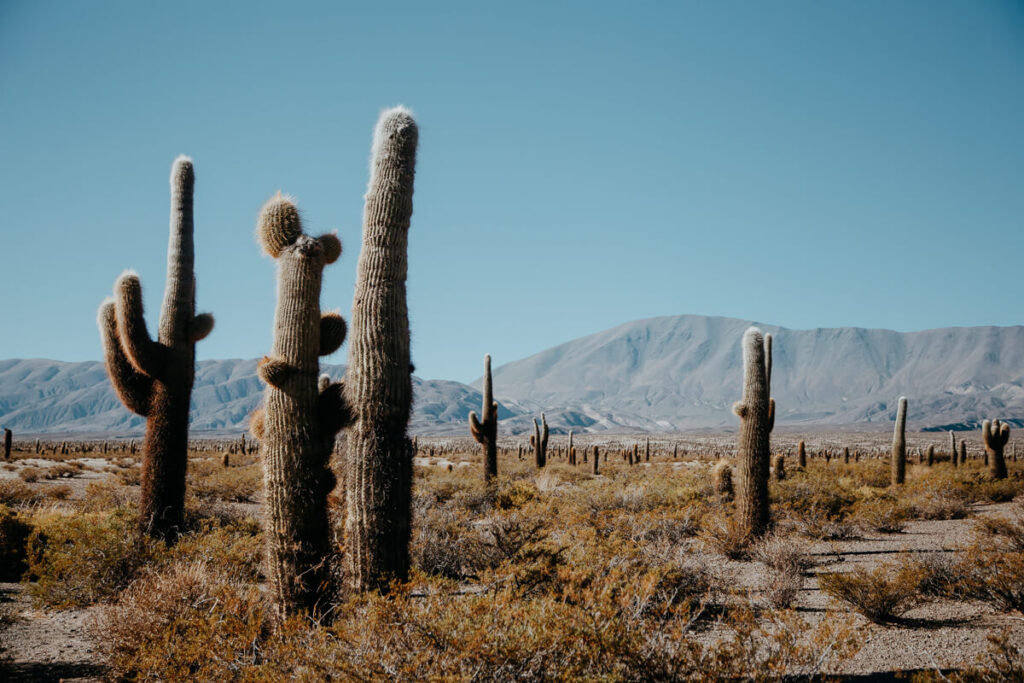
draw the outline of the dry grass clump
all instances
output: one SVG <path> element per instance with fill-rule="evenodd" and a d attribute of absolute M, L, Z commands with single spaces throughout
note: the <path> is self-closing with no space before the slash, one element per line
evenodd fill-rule
<path fill-rule="evenodd" d="M 792 536 L 785 536 L 776 532 L 764 538 L 753 546 L 751 556 L 756 560 L 765 565 L 767 570 L 762 574 L 760 582 L 761 593 L 770 606 L 775 609 L 785 609 L 791 607 L 803 586 L 804 574 L 815 565 L 810 553 L 809 546 L 801 540 Z"/>
<path fill-rule="evenodd" d="M 700 538 L 708 550 L 718 553 L 732 560 L 745 560 L 750 559 L 751 545 L 751 539 L 730 513 L 720 517 L 707 518 L 701 529 Z"/>
<path fill-rule="evenodd" d="M 926 598 L 920 591 L 920 587 L 926 576 L 924 569 L 913 562 L 905 562 L 898 564 L 883 564 L 870 571 L 860 566 L 846 572 L 830 572 L 818 574 L 819 586 L 828 595 L 849 605 L 855 610 L 873 622 L 882 624 L 895 622 L 905 613 L 923 603 Z"/>
<path fill-rule="evenodd" d="M 18 472 L 18 475 L 21 480 L 27 483 L 36 483 L 43 475 L 43 470 L 35 467 L 25 467 Z"/>
<path fill-rule="evenodd" d="M 262 468 L 258 465 L 231 467 L 226 468 L 216 462 L 190 462 L 187 484 L 189 492 L 200 498 L 234 502 L 253 502 L 257 494 L 262 491 L 263 483 Z M 122 470 L 122 472 L 137 472 L 137 470 Z"/>
<path fill-rule="evenodd" d="M 865 528 L 874 530 L 881 533 L 900 533 L 905 529 L 911 513 L 906 503 L 893 496 L 886 495 L 858 502 L 853 511 L 851 518 L 854 522 Z"/>
<path fill-rule="evenodd" d="M 28 486 L 23 482 L 11 479 L 0 479 L 0 504 L 7 505 L 31 505 L 41 500 L 41 495 Z"/>

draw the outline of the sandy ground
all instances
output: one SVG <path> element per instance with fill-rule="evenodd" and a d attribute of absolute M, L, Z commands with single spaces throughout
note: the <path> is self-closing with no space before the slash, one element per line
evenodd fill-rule
<path fill-rule="evenodd" d="M 911 553 L 951 553 L 969 541 L 973 520 L 910 521 L 902 533 L 888 534 L 869 532 L 859 539 L 812 544 L 811 551 L 818 565 L 807 574 L 795 608 L 812 623 L 827 618 L 829 609 L 851 614 L 856 626 L 864 628 L 863 648 L 850 660 L 843 663 L 837 673 L 853 676 L 850 680 L 895 680 L 890 672 L 955 668 L 975 664 L 977 655 L 988 649 L 987 634 L 1007 628 L 1024 643 L 1024 619 L 1020 615 L 1000 614 L 983 603 L 937 600 L 910 611 L 898 625 L 878 626 L 838 605 L 818 589 L 817 571 L 839 571 L 856 566 L 870 567 L 894 562 Z M 91 610 L 42 611 L 33 608 L 21 584 L 0 584 L 0 602 L 8 603 L 15 615 L 13 624 L 0 628 L 0 647 L 8 661 L 0 666 L 0 680 L 25 681 L 96 681 L 103 674 L 86 626 Z M 716 558 L 713 563 L 732 584 L 758 593 L 763 567 L 755 562 L 734 562 Z M 74 478 L 56 480 L 74 486 L 76 495 L 88 482 L 114 476 L 105 470 L 106 461 L 88 463 L 93 469 Z M 976 507 L 973 516 L 1011 514 L 1013 503 Z M 20 461 L 21 466 L 47 467 L 53 461 Z M 447 467 L 449 460 L 437 458 L 418 464 Z M 34 485 L 43 486 L 55 483 L 42 480 Z M 5 471 L 0 476 L 17 476 L 15 472 Z M 252 514 L 258 514 L 258 506 L 250 505 Z"/>

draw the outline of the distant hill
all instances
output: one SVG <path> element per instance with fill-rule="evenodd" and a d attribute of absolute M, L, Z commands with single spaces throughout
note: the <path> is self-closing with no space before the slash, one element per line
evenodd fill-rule
<path fill-rule="evenodd" d="M 854 328 L 795 330 L 760 324 L 775 337 L 772 394 L 778 405 L 778 426 L 887 426 L 894 417 L 896 401 L 901 394 L 910 398 L 908 421 L 911 430 L 974 429 L 982 419 L 997 417 L 1024 426 L 1024 326 L 947 328 L 908 333 Z M 580 338 L 494 369 L 494 384 L 503 434 L 527 433 L 533 417 L 544 410 L 554 431 L 660 431 L 728 428 L 739 424 L 730 407 L 740 397 L 742 380 L 740 340 L 749 320 L 685 315 L 636 321 Z M 20 433 L 126 434 L 142 432 L 145 422 L 125 409 L 112 391 L 101 362 L 72 363 L 37 359 L 0 361 L 0 423 Z M 249 414 L 260 404 L 263 388 L 255 373 L 256 360 L 215 360 L 198 362 L 192 409 L 192 428 L 195 435 L 236 433 L 246 428 Z M 466 414 L 480 408 L 479 379 L 472 387 L 454 381 L 414 379 L 413 433 L 468 436 Z M 324 366 L 332 378 L 342 377 L 345 366 Z"/>
<path fill-rule="evenodd" d="M 906 333 L 878 329 L 846 328 L 795 330 L 759 323 L 761 329 L 774 335 L 772 394 L 778 403 L 778 425 L 843 425 L 887 423 L 894 419 L 897 397 L 908 395 L 910 429 L 974 428 L 982 419 L 997 417 L 1024 425 L 1024 326 L 948 328 Z M 551 424 L 583 431 L 611 429 L 664 430 L 731 427 L 739 423 L 730 408 L 742 392 L 741 336 L 752 322 L 730 318 L 684 315 L 635 321 L 571 341 L 494 369 L 495 396 L 535 410 L 546 409 Z M 510 420 L 526 427 L 529 417 Z"/>

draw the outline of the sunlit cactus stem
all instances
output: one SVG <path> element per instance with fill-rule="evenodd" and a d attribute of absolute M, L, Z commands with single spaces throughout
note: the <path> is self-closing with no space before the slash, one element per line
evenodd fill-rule
<path fill-rule="evenodd" d="M 171 211 L 166 284 L 156 340 L 151 339 L 144 319 L 141 285 L 136 273 L 127 270 L 115 283 L 114 296 L 103 302 L 98 317 L 108 374 L 115 391 L 127 408 L 148 419 L 144 441 L 139 513 L 139 526 L 151 536 L 173 542 L 183 521 L 190 398 L 194 381 L 195 343 L 208 335 L 214 326 L 211 314 L 196 314 L 193 235 L 193 205 L 194 173 L 192 161 L 182 155 L 174 161 L 171 177 Z"/>
<path fill-rule="evenodd" d="M 764 339 L 759 329 L 751 326 L 743 336 L 744 387 L 742 399 L 732 407 L 741 420 L 737 449 L 737 465 L 736 508 L 737 522 L 744 537 L 755 538 L 762 536 L 768 529 L 771 523 L 768 493 L 768 482 L 770 462 L 770 414 Z"/>
<path fill-rule="evenodd" d="M 406 434 L 412 406 L 412 376 L 406 284 L 408 265 L 407 245 L 412 212 L 418 129 L 410 112 L 400 107 L 384 111 L 377 124 L 373 141 L 370 179 L 365 200 L 362 246 L 359 259 L 352 311 L 352 326 L 345 388 L 354 423 L 347 431 L 345 553 L 345 575 L 350 589 L 357 592 L 372 590 L 386 591 L 393 580 L 406 581 L 410 567 L 411 504 L 413 468 L 412 445 Z"/>
<path fill-rule="evenodd" d="M 277 293 L 272 350 L 258 365 L 258 375 L 266 384 L 262 412 L 251 420 L 251 428 L 259 440 L 264 471 L 267 577 L 275 607 L 282 617 L 303 613 L 321 616 L 333 596 L 330 535 L 326 499 L 336 483 L 329 464 L 335 433 L 349 421 L 340 384 L 332 384 L 327 376 L 319 377 L 319 357 L 336 351 L 344 341 L 346 325 L 338 313 L 321 314 L 320 297 L 323 267 L 337 260 L 342 250 L 337 236 L 330 234 L 315 238 L 304 235 L 298 210 L 290 199 L 279 194 L 263 205 L 257 231 L 263 250 L 277 261 Z"/>
<path fill-rule="evenodd" d="M 967 461 L 967 449 L 966 440 L 961 440 L 959 446 L 959 460 L 961 465 L 965 465 Z"/>
<path fill-rule="evenodd" d="M 906 441 L 905 436 L 907 401 L 906 397 L 900 397 L 895 424 L 891 455 L 891 482 L 892 486 L 902 485 L 905 480 L 906 458 Z"/>
<path fill-rule="evenodd" d="M 1007 469 L 1004 456 L 1004 449 L 1009 439 L 1010 427 L 1007 423 L 1001 423 L 998 419 L 991 422 L 986 419 L 982 425 L 982 432 L 985 449 L 988 456 L 988 467 L 991 478 L 998 480 L 1007 478 Z"/>
<path fill-rule="evenodd" d="M 469 423 L 472 436 L 482 446 L 484 458 L 484 479 L 486 484 L 492 482 L 497 475 L 497 428 L 498 412 L 497 403 L 493 401 L 491 366 L 491 357 L 488 353 L 484 358 L 483 392 L 481 418 L 472 410 L 469 415 Z"/>

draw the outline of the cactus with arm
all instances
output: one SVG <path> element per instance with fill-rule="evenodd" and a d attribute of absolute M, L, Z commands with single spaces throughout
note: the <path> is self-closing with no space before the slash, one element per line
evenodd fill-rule
<path fill-rule="evenodd" d="M 194 173 L 192 161 L 183 155 L 174 162 L 171 178 L 172 199 L 166 288 L 160 316 L 158 338 L 153 341 L 146 328 L 139 277 L 128 270 L 115 283 L 114 296 L 104 301 L 99 310 L 98 321 L 104 348 L 107 371 L 115 391 L 128 409 L 147 419 L 142 465 L 139 526 L 149 535 L 173 542 L 183 520 L 190 397 L 194 381 L 195 343 L 208 335 L 214 326 L 212 314 L 195 314 L 195 292 L 193 230 L 193 205 Z"/>
<path fill-rule="evenodd" d="M 766 532 L 771 523 L 768 493 L 768 484 L 770 449 L 770 400 L 768 394 L 764 340 L 760 331 L 755 327 L 750 327 L 743 336 L 744 386 L 742 399 L 732 407 L 741 420 L 737 452 L 738 478 L 736 495 L 737 505 L 737 521 L 744 535 L 749 538 L 758 538 Z"/>
<path fill-rule="evenodd" d="M 1010 427 L 1007 423 L 1001 423 L 998 419 L 991 422 L 987 420 L 983 421 L 982 431 L 984 446 L 988 455 L 988 466 L 990 476 L 994 479 L 1005 479 L 1008 475 L 1004 455 L 1004 449 L 1009 439 Z"/>
<path fill-rule="evenodd" d="M 469 423 L 471 433 L 476 442 L 482 445 L 484 460 L 484 477 L 485 483 L 490 483 L 497 475 L 497 403 L 493 401 L 491 367 L 491 358 L 489 354 L 484 356 L 484 366 L 485 370 L 483 380 L 482 417 L 478 418 L 474 410 L 469 413 Z"/>
<path fill-rule="evenodd" d="M 290 199 L 279 194 L 265 204 L 259 218 L 258 235 L 262 248 L 278 262 L 277 293 L 272 351 L 259 362 L 258 375 L 266 384 L 262 412 L 256 423 L 264 471 L 267 574 L 275 607 L 282 617 L 304 612 L 317 614 L 332 595 L 327 497 L 337 482 L 328 465 L 335 436 L 347 420 L 340 385 L 318 379 L 319 357 L 334 352 L 344 343 L 345 321 L 336 313 L 320 314 L 320 296 L 323 268 L 340 257 L 341 243 L 333 233 L 316 238 L 304 235 L 298 210 Z"/>

